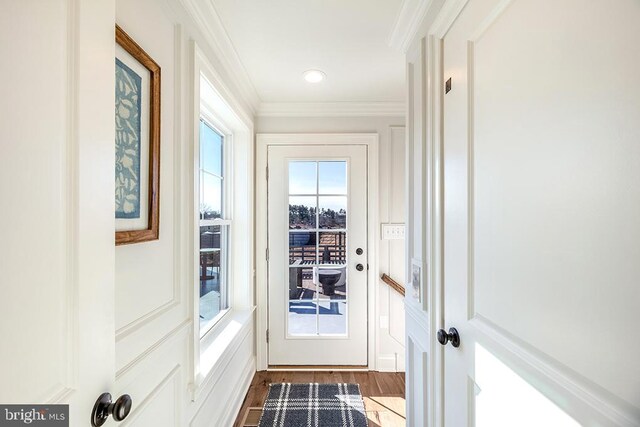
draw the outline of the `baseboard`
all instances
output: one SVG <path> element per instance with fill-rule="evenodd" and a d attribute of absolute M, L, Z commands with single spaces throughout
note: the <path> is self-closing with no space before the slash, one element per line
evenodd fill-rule
<path fill-rule="evenodd" d="M 369 371 L 368 367 L 365 365 L 269 365 L 266 371 Z"/>
<path fill-rule="evenodd" d="M 397 372 L 397 360 L 396 354 L 387 354 L 383 355 L 379 355 L 377 359 L 376 367 L 378 372 Z"/>

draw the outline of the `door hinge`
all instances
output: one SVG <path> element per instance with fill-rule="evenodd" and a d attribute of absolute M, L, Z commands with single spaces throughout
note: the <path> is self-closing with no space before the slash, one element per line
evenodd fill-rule
<path fill-rule="evenodd" d="M 266 261 L 270 260 L 269 259 L 269 249 L 267 248 L 266 247 L 265 256 Z"/>
<path fill-rule="evenodd" d="M 269 176 L 269 169 L 267 165 L 266 170 L 266 179 L 268 182 Z"/>
<path fill-rule="evenodd" d="M 267 328 L 266 333 L 266 342 L 269 343 L 269 331 Z"/>

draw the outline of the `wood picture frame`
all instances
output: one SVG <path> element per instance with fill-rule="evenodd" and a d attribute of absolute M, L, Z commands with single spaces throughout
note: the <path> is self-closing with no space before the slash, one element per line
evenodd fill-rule
<path fill-rule="evenodd" d="M 116 51 L 116 187 L 116 224 L 115 241 L 116 245 L 139 243 L 159 239 L 160 174 L 161 68 L 123 29 L 116 25 L 115 29 Z M 133 84 L 122 89 L 123 82 Z M 134 118 L 137 126 L 130 126 Z M 142 77 L 138 76 L 135 70 L 139 70 Z M 119 99 L 119 90 L 124 95 Z M 134 91 L 133 97 L 128 96 Z M 145 177 L 144 170 L 148 171 Z M 126 126 L 122 125 L 124 119 Z"/>

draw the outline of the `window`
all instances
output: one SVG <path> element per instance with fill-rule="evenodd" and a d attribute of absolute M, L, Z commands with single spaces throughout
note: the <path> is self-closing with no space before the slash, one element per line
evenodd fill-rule
<path fill-rule="evenodd" d="M 199 171 L 199 224 L 198 229 L 200 242 L 199 247 L 199 311 L 200 337 L 204 336 L 227 311 L 229 307 L 229 241 L 231 222 L 228 216 L 228 187 L 226 178 L 227 172 L 225 165 L 225 136 L 201 117 L 199 129 L 200 152 Z"/>
<path fill-rule="evenodd" d="M 236 345 L 240 344 L 254 324 L 253 289 L 253 207 L 254 191 L 253 157 L 254 137 L 252 117 L 240 106 L 201 50 L 193 42 L 193 81 L 191 99 L 194 103 L 190 122 L 194 137 L 189 152 L 184 159 L 191 178 L 183 187 L 184 200 L 189 206 L 189 219 L 193 221 L 189 235 L 190 250 L 187 256 L 194 294 L 191 300 L 193 316 L 191 375 L 192 401 L 198 400 L 212 376 L 219 375 L 224 367 L 222 363 Z"/>

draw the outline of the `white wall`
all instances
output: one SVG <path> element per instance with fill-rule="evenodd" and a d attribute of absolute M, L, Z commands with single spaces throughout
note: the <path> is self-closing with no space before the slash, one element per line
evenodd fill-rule
<path fill-rule="evenodd" d="M 380 147 L 379 160 L 379 222 L 403 223 L 405 215 L 404 192 L 404 168 L 405 152 L 404 117 L 359 117 L 317 118 L 257 117 L 255 124 L 256 133 L 342 133 L 375 132 L 379 134 Z M 377 307 L 376 348 L 377 357 L 375 363 L 376 369 L 382 371 L 404 371 L 404 322 L 405 324 L 403 298 L 380 280 L 376 289 L 378 302 Z M 378 277 L 383 273 L 387 273 L 398 282 L 405 283 L 404 264 L 404 240 L 379 240 Z M 381 224 L 376 224 L 379 233 Z"/>
<path fill-rule="evenodd" d="M 116 2 L 116 22 L 160 65 L 162 74 L 161 115 L 160 239 L 156 241 L 116 247 L 116 393 L 130 393 L 134 401 L 133 412 L 128 423 L 134 426 L 230 426 L 234 421 L 255 370 L 253 319 L 238 331 L 212 369 L 213 374 L 199 385 L 194 385 L 194 361 L 196 352 L 192 304 L 195 287 L 191 281 L 193 257 L 189 257 L 193 223 L 190 194 L 192 183 L 192 92 L 193 68 L 192 45 L 193 40 L 236 98 L 241 98 L 204 35 L 200 33 L 179 0 L 158 1 L 150 0 L 124 1 Z M 243 103 L 243 114 L 252 117 Z"/>

